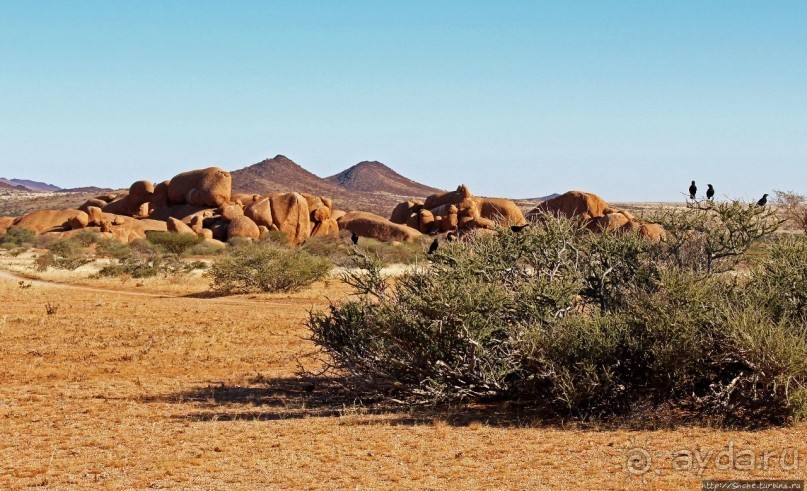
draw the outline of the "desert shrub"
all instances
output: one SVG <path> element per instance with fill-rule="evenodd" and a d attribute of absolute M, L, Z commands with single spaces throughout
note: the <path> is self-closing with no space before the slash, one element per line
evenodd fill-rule
<path fill-rule="evenodd" d="M 778 212 L 787 222 L 790 226 L 807 234 L 807 197 L 791 191 L 785 191 L 775 190 L 776 197 L 775 202 L 778 207 Z"/>
<path fill-rule="evenodd" d="M 211 256 L 220 254 L 224 252 L 224 247 L 213 243 L 203 241 L 185 251 L 184 255 L 189 256 Z"/>
<path fill-rule="evenodd" d="M 173 242 L 169 239 L 162 243 L 162 237 L 155 240 L 160 244 L 155 243 L 150 240 L 138 239 L 129 244 L 123 244 L 112 239 L 101 239 L 96 247 L 96 252 L 100 255 L 114 259 L 112 263 L 103 267 L 97 274 L 101 277 L 145 278 L 161 275 L 166 278 L 180 279 L 193 270 L 200 267 L 197 261 L 186 263 L 181 260 L 178 253 L 170 252 L 163 245 L 169 243 L 168 249 L 181 250 L 179 246 L 173 247 L 184 242 Z"/>
<path fill-rule="evenodd" d="M 744 293 L 763 305 L 776 321 L 786 320 L 807 325 L 807 236 L 789 236 L 785 235 L 780 237 L 767 248 L 766 254 L 757 260 L 754 269 L 754 273 L 744 289 Z"/>
<path fill-rule="evenodd" d="M 385 242 L 370 238 L 362 238 L 359 243 L 358 248 L 376 256 L 386 265 L 399 264 L 412 264 L 423 258 L 427 247 L 422 240 L 411 243 L 395 243 Z M 431 242 L 431 237 L 427 242 Z"/>
<path fill-rule="evenodd" d="M 158 246 L 146 239 L 136 239 L 129 243 L 130 248 L 137 253 L 144 254 L 156 254 L 163 250 Z"/>
<path fill-rule="evenodd" d="M 36 235 L 34 231 L 22 228 L 16 227 L 7 230 L 5 234 L 0 237 L 0 247 L 7 250 L 23 247 L 30 247 L 36 243 Z"/>
<path fill-rule="evenodd" d="M 328 259 L 332 263 L 337 266 L 349 266 L 353 264 L 351 258 L 351 246 L 346 241 L 330 237 L 310 237 L 301 247 L 302 250 L 312 255 Z"/>
<path fill-rule="evenodd" d="M 662 209 L 650 216 L 651 220 L 662 225 L 667 233 L 665 249 L 668 258 L 677 266 L 696 270 L 701 269 L 708 273 L 729 271 L 735 268 L 749 250 L 760 242 L 772 236 L 785 220 L 778 217 L 774 208 L 769 206 L 761 207 L 753 203 L 746 203 L 740 200 L 731 200 L 722 202 L 704 201 L 689 202 L 686 208 Z"/>
<path fill-rule="evenodd" d="M 97 274 L 101 277 L 116 277 L 147 278 L 161 275 L 166 278 L 183 276 L 195 268 L 190 265 L 183 263 L 175 254 L 163 254 L 159 253 L 153 254 L 134 253 L 134 254 L 119 258 L 113 263 L 103 267 Z"/>
<path fill-rule="evenodd" d="M 279 230 L 270 230 L 260 236 L 260 241 L 263 243 L 268 243 L 273 244 L 279 246 L 290 247 L 291 243 L 288 236 L 283 232 Z"/>
<path fill-rule="evenodd" d="M 201 243 L 204 238 L 189 234 L 180 234 L 171 232 L 157 231 L 146 231 L 146 240 L 152 244 L 161 248 L 170 254 L 181 255 L 191 248 Z"/>
<path fill-rule="evenodd" d="M 674 413 L 749 425 L 781 423 L 800 418 L 807 402 L 803 388 L 807 380 L 807 350 L 804 319 L 794 312 L 800 283 L 783 281 L 778 289 L 790 288 L 791 296 L 777 307 L 764 296 L 749 295 L 748 287 L 756 282 L 788 277 L 795 263 L 782 261 L 793 254 L 794 243 L 775 243 L 768 263 L 750 271 L 747 278 L 704 274 L 705 267 L 677 267 L 670 263 L 666 244 L 643 243 L 631 234 L 591 234 L 569 221 L 546 217 L 517 234 L 506 230 L 460 242 L 443 243 L 428 267 L 414 268 L 392 282 L 381 275 L 381 262 L 370 255 L 359 253 L 360 269 L 347 271 L 343 278 L 357 290 L 358 296 L 309 315 L 312 339 L 328 356 L 331 368 L 365 390 L 375 390 L 383 397 L 431 403 L 504 399 L 527 401 L 555 416 L 597 418 L 653 408 L 675 408 Z M 786 306 L 791 309 L 786 315 L 778 312 Z M 807 261 L 803 253 L 797 264 Z"/>
<path fill-rule="evenodd" d="M 85 229 L 80 231 L 71 237 L 71 239 L 77 242 L 83 247 L 88 247 L 97 243 L 104 238 L 97 232 L 98 231 Z"/>
<path fill-rule="evenodd" d="M 412 264 L 424 259 L 427 246 L 425 240 L 412 243 L 389 243 L 370 238 L 361 238 L 357 247 L 350 243 L 347 237 L 336 238 L 332 237 L 310 237 L 301 248 L 313 255 L 326 258 L 336 266 L 345 267 L 354 267 L 353 255 L 356 250 L 361 254 L 368 254 L 378 258 L 383 265 L 404 264 Z M 428 241 L 432 240 L 431 236 Z"/>
<path fill-rule="evenodd" d="M 37 257 L 35 262 L 35 266 L 38 271 L 45 271 L 50 268 L 70 270 L 74 270 L 93 261 L 80 241 L 73 237 L 73 238 L 57 240 L 52 242 L 48 245 L 48 252 Z"/>
<path fill-rule="evenodd" d="M 325 277 L 329 272 L 331 265 L 329 261 L 323 258 L 314 256 L 302 250 L 296 250 L 269 244 L 254 244 L 250 243 L 231 248 L 222 256 L 216 259 L 210 267 L 208 273 L 212 280 L 211 290 L 218 294 L 226 294 L 262 291 L 266 292 L 295 291 Z"/>
<path fill-rule="evenodd" d="M 124 243 L 116 239 L 102 237 L 98 239 L 95 250 L 96 254 L 100 257 L 120 259 L 130 256 L 133 252 L 132 248 L 126 243 Z"/>

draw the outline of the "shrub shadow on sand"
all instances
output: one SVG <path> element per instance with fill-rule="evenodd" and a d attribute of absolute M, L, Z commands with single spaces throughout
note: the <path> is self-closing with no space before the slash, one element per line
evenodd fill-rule
<path fill-rule="evenodd" d="M 692 425 L 684 414 L 672 425 L 669 413 L 663 414 L 657 409 L 632 414 L 631 418 L 615 418 L 590 422 L 584 417 L 577 419 L 561 419 L 543 411 L 532 404 L 503 401 L 480 404 L 423 406 L 381 398 L 375 393 L 364 394 L 347 388 L 343 380 L 329 377 L 304 378 L 300 377 L 267 378 L 260 376 L 249 380 L 243 385 L 217 383 L 169 394 L 141 398 L 141 402 L 177 404 L 192 409 L 174 418 L 196 422 L 272 421 L 314 418 L 340 418 L 352 425 L 430 426 L 438 424 L 460 427 L 480 425 L 498 427 L 527 428 L 546 428 L 602 431 L 617 429 L 640 430 L 674 428 L 680 425 Z"/>

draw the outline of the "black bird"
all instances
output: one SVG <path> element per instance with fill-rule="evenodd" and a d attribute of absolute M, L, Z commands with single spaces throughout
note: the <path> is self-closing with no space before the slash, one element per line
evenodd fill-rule
<path fill-rule="evenodd" d="M 510 230 L 513 232 L 518 233 L 522 231 L 523 229 L 529 225 L 529 223 L 519 226 L 514 225 L 510 227 Z"/>
<path fill-rule="evenodd" d="M 757 202 L 757 206 L 763 207 L 764 206 L 767 204 L 767 201 L 768 193 L 764 194 L 762 198 Z"/>
<path fill-rule="evenodd" d="M 706 194 L 707 199 L 712 200 L 715 194 L 715 191 L 712 185 L 713 184 L 708 184 L 708 188 Z"/>
<path fill-rule="evenodd" d="M 428 250 L 428 255 L 430 255 L 434 253 L 438 248 L 439 247 L 439 243 L 438 239 L 435 238 L 431 244 Z"/>
<path fill-rule="evenodd" d="M 352 243 L 355 245 L 357 245 L 359 238 L 359 236 L 354 232 L 352 232 L 351 239 Z"/>
<path fill-rule="evenodd" d="M 445 237 L 448 242 L 452 242 L 455 240 L 456 234 L 453 232 L 449 232 Z"/>
<path fill-rule="evenodd" d="M 690 199 L 694 200 L 696 198 L 697 188 L 697 187 L 694 180 L 693 179 L 689 188 Z"/>

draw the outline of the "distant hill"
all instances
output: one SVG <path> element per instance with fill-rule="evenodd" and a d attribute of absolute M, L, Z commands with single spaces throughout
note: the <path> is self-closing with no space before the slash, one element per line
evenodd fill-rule
<path fill-rule="evenodd" d="M 278 155 L 273 158 L 264 160 L 248 167 L 231 172 L 233 183 L 233 192 L 264 194 L 279 192 L 301 191 L 317 195 L 328 196 L 345 195 L 346 190 L 323 179 L 308 171 L 283 155 Z"/>
<path fill-rule="evenodd" d="M 363 161 L 337 174 L 324 179 L 345 188 L 353 191 L 375 193 L 382 193 L 400 196 L 424 197 L 435 193 L 442 192 L 442 190 L 419 183 L 403 176 L 381 162 L 375 161 Z"/>
<path fill-rule="evenodd" d="M 0 190 L 7 191 L 15 191 L 30 192 L 29 189 L 21 185 L 17 185 L 13 184 L 9 181 L 2 179 L 0 182 Z"/>
<path fill-rule="evenodd" d="M 329 178 L 322 178 L 310 172 L 283 155 L 278 155 L 242 169 L 231 171 L 234 193 L 261 194 L 295 191 L 333 198 L 337 209 L 370 211 L 387 217 L 396 204 L 408 197 L 424 197 L 439 190 L 418 183 L 401 176 L 385 165 L 375 162 L 363 162 Z"/>
<path fill-rule="evenodd" d="M 3 183 L 14 186 L 22 186 L 30 191 L 39 192 L 52 192 L 61 190 L 61 188 L 52 184 L 29 180 L 21 179 L 12 179 L 0 178 L 0 183 Z"/>

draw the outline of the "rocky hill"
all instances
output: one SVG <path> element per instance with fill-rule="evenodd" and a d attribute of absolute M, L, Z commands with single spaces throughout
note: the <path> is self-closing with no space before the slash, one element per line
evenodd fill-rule
<path fill-rule="evenodd" d="M 338 208 L 368 211 L 388 217 L 393 208 L 403 199 L 410 197 L 424 197 L 439 190 L 405 178 L 388 167 L 377 162 L 363 162 L 329 178 L 322 178 L 310 172 L 282 154 L 273 158 L 264 160 L 248 167 L 231 172 L 233 181 L 233 191 L 237 193 L 267 194 L 276 192 L 301 191 L 334 199 Z"/>
<path fill-rule="evenodd" d="M 359 192 L 380 193 L 409 197 L 409 196 L 424 197 L 434 193 L 441 192 L 439 189 L 424 185 L 403 176 L 379 161 L 363 161 L 337 174 L 324 178 L 328 181 L 350 190 Z"/>

